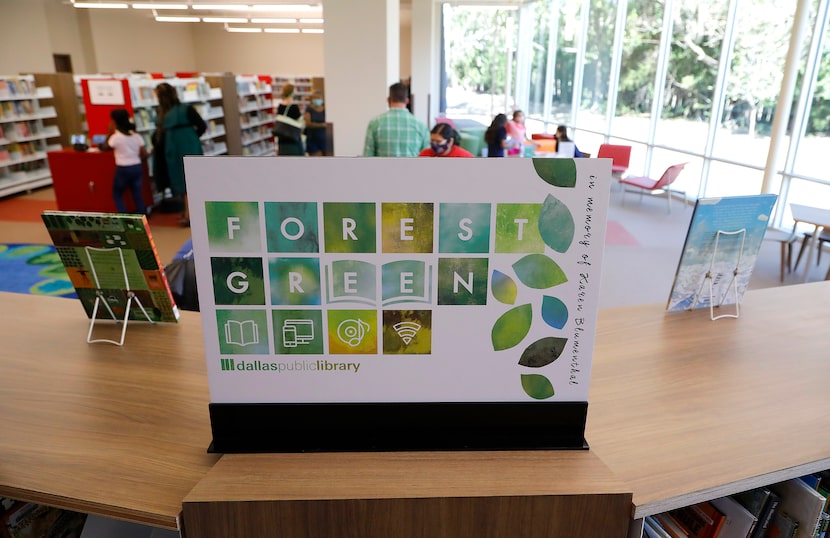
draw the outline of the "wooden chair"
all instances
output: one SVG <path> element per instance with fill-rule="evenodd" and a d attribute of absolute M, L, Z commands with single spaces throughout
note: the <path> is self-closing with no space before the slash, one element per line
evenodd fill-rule
<path fill-rule="evenodd" d="M 830 230 L 823 228 L 817 240 L 818 241 L 817 250 L 817 256 L 816 265 L 819 265 L 822 251 L 824 244 L 830 242 Z M 796 271 L 800 262 L 806 246 L 813 236 L 813 232 L 804 232 L 802 242 L 793 270 Z"/>
<path fill-rule="evenodd" d="M 622 185 L 635 187 L 640 190 L 641 197 L 646 192 L 652 193 L 658 190 L 666 191 L 669 214 L 671 211 L 671 205 L 672 191 L 669 187 L 677 178 L 687 163 L 683 163 L 669 166 L 658 180 L 655 180 L 644 176 L 640 177 L 624 177 L 619 180 Z M 673 191 L 681 193 L 685 196 L 685 191 Z M 623 203 L 626 190 L 626 188 L 623 193 Z"/>
<path fill-rule="evenodd" d="M 792 267 L 792 260 L 793 244 L 796 240 L 796 236 L 794 232 L 772 228 L 767 228 L 764 238 L 765 241 L 779 242 L 781 249 L 781 258 L 780 281 L 784 283 L 785 271 L 789 273 L 796 269 Z M 799 259 L 801 253 L 799 251 Z"/>

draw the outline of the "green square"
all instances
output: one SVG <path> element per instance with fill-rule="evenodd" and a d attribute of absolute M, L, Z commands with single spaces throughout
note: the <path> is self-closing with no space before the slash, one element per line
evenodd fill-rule
<path fill-rule="evenodd" d="M 376 230 L 376 207 L 374 203 L 323 203 L 324 220 L 324 241 L 325 251 L 329 253 L 375 253 L 377 249 Z"/>
<path fill-rule="evenodd" d="M 438 270 L 438 305 L 485 305 L 487 300 L 488 268 L 488 258 L 440 258 Z"/>
<path fill-rule="evenodd" d="M 498 204 L 496 212 L 496 226 L 495 253 L 543 253 L 545 246 L 539 230 L 539 220 L 542 204 Z"/>
<path fill-rule="evenodd" d="M 265 214 L 267 247 L 269 252 L 279 252 L 312 253 L 319 252 L 319 240 L 317 210 L 317 202 L 266 202 L 264 206 Z"/>
<path fill-rule="evenodd" d="M 249 355 L 253 354 L 260 355 L 270 355 L 270 347 L 268 339 L 268 332 L 266 311 L 260 310 L 216 310 L 217 328 L 217 334 L 219 342 L 219 351 L 223 354 Z"/>
<path fill-rule="evenodd" d="M 433 203 L 382 203 L 382 253 L 433 253 L 433 228 L 434 214 Z"/>
<path fill-rule="evenodd" d="M 321 280 L 319 258 L 274 258 L 268 260 L 271 298 L 271 305 L 321 305 Z"/>
<path fill-rule="evenodd" d="M 257 202 L 205 202 L 205 207 L 208 235 L 210 249 L 215 252 L 261 252 L 259 212 L 259 206 Z"/>
<path fill-rule="evenodd" d="M 328 330 L 329 354 L 378 354 L 378 333 L 377 312 L 373 310 L 330 310 L 327 312 L 328 318 Z"/>
<path fill-rule="evenodd" d="M 383 310 L 383 354 L 431 354 L 432 314 L 431 310 Z"/>
<path fill-rule="evenodd" d="M 313 354 L 322 355 L 324 351 L 324 338 L 322 318 L 322 312 L 318 310 L 273 310 L 272 315 L 275 344 L 275 354 Z"/>
<path fill-rule="evenodd" d="M 439 220 L 439 253 L 490 253 L 491 204 L 483 203 L 445 203 L 440 205 Z"/>
<path fill-rule="evenodd" d="M 210 259 L 213 279 L 214 300 L 216 305 L 265 305 L 265 289 L 262 262 L 262 258 L 229 257 L 227 258 L 215 257 Z"/>

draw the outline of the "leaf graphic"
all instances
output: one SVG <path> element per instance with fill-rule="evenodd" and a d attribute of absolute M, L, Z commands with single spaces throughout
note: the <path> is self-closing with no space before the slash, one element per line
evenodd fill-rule
<path fill-rule="evenodd" d="M 506 312 L 497 319 L 493 327 L 491 337 L 493 346 L 495 351 L 505 350 L 513 347 L 519 343 L 528 333 L 531 325 L 532 317 L 532 309 L 530 304 L 525 304 L 511 309 Z"/>
<path fill-rule="evenodd" d="M 563 253 L 567 251 L 573 240 L 575 230 L 575 226 L 572 214 L 568 207 L 562 202 L 552 195 L 548 195 L 545 200 L 541 208 L 538 224 L 540 234 L 544 242 L 552 249 L 557 252 Z"/>
<path fill-rule="evenodd" d="M 518 288 L 515 282 L 507 275 L 494 269 L 491 282 L 493 296 L 499 301 L 505 304 L 514 304 L 517 298 Z"/>
<path fill-rule="evenodd" d="M 536 158 L 532 159 L 535 170 L 541 179 L 553 186 L 571 188 L 575 187 L 576 183 L 576 167 L 574 159 L 552 158 Z"/>
<path fill-rule="evenodd" d="M 543 296 L 541 311 L 542 319 L 550 326 L 561 330 L 567 322 L 568 318 L 568 313 L 567 306 L 559 298 L 548 296 Z"/>
<path fill-rule="evenodd" d="M 560 357 L 564 351 L 568 341 L 568 338 L 554 337 L 547 337 L 536 341 L 526 348 L 519 361 L 520 365 L 533 368 L 538 368 L 550 364 Z"/>
<path fill-rule="evenodd" d="M 527 395 L 535 399 L 546 399 L 554 396 L 554 389 L 550 381 L 545 376 L 537 374 L 523 374 L 521 377 L 522 386 Z"/>
<path fill-rule="evenodd" d="M 568 281 L 567 277 L 557 263 L 547 256 L 540 254 L 530 254 L 516 261 L 512 266 L 517 276 L 522 283 L 529 287 L 537 289 L 543 289 L 558 285 Z"/>

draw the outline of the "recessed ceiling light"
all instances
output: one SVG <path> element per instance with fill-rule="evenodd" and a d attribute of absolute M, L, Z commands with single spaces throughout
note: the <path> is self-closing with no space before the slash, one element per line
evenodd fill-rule
<path fill-rule="evenodd" d="M 82 2 L 77 2 L 72 5 L 77 8 L 85 8 L 92 9 L 96 8 L 105 9 L 125 9 L 129 7 L 127 3 L 104 3 Z"/>
<path fill-rule="evenodd" d="M 203 17 L 201 22 L 212 23 L 248 23 L 248 18 L 231 17 Z"/>
<path fill-rule="evenodd" d="M 257 4 L 251 6 L 251 10 L 264 12 L 268 11 L 273 12 L 283 11 L 281 12 L 302 11 L 314 11 L 322 9 L 318 6 L 314 6 L 307 4 L 265 4 L 255 5 Z"/>
<path fill-rule="evenodd" d="M 227 32 L 240 33 L 261 33 L 263 28 L 251 27 L 227 27 L 226 30 Z"/>
<path fill-rule="evenodd" d="M 265 24 L 295 24 L 298 20 L 294 18 L 252 18 L 251 21 L 252 23 Z"/>
<path fill-rule="evenodd" d="M 171 4 L 163 3 L 159 4 L 151 3 L 136 3 L 131 5 L 133 9 L 145 9 L 168 10 L 187 10 L 188 7 L 187 4 Z"/>
<path fill-rule="evenodd" d="M 302 33 L 316 34 L 320 34 L 324 33 L 324 29 L 316 29 L 304 28 L 303 30 L 302 28 Z"/>
<path fill-rule="evenodd" d="M 181 22 L 196 23 L 200 22 L 200 17 L 175 16 L 156 16 L 154 21 L 161 22 Z"/>
<path fill-rule="evenodd" d="M 266 28 L 263 30 L 267 33 L 300 33 L 300 30 L 297 28 Z"/>
<path fill-rule="evenodd" d="M 191 7 L 195 10 L 206 10 L 229 11 L 247 11 L 250 6 L 242 4 L 193 4 Z"/>

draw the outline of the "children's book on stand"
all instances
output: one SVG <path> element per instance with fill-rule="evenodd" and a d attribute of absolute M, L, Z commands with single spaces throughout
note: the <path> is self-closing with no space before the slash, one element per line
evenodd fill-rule
<path fill-rule="evenodd" d="M 710 308 L 712 319 L 723 317 L 737 317 L 739 305 L 749 283 L 777 196 L 773 194 L 699 199 L 695 206 L 667 305 L 667 311 L 679 311 L 700 308 Z M 714 308 L 735 304 L 735 313 L 714 317 Z"/>
<path fill-rule="evenodd" d="M 91 335 L 96 320 L 111 320 L 124 323 L 121 342 L 102 340 L 110 343 L 123 344 L 127 321 L 177 322 L 179 314 L 163 269 L 146 217 L 142 215 L 85 212 L 46 211 L 41 216 L 87 315 L 91 320 L 88 341 L 92 342 Z"/>

